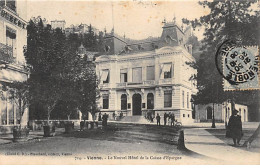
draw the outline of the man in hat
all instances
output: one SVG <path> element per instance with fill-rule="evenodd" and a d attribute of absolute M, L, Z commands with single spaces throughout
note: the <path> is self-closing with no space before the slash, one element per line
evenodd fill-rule
<path fill-rule="evenodd" d="M 242 126 L 241 117 L 238 113 L 238 110 L 234 110 L 234 111 L 229 120 L 228 124 L 228 128 L 230 132 L 230 137 L 233 138 L 234 146 L 239 145 L 240 145 L 239 143 L 241 139 L 242 135 Z"/>

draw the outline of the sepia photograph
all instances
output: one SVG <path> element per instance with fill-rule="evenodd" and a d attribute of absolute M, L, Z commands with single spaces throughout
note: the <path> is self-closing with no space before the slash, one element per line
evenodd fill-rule
<path fill-rule="evenodd" d="M 260 160 L 260 4 L 258 0 L 109 0 L 0 0 L 0 165 L 260 165 Z"/>

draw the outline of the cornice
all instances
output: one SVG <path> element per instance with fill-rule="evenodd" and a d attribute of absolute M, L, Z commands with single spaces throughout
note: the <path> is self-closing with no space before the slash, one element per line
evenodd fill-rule
<path fill-rule="evenodd" d="M 23 19 L 17 15 L 18 14 L 12 11 L 12 10 L 5 6 L 1 7 L 0 8 L 0 16 L 4 18 L 8 21 L 17 26 L 23 29 L 26 29 L 28 23 Z"/>

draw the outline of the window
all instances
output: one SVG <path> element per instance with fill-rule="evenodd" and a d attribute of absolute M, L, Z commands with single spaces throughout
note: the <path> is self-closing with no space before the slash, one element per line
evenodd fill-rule
<path fill-rule="evenodd" d="M 127 96 L 128 95 L 124 94 L 122 95 L 121 96 L 121 110 L 126 110 L 127 108 Z"/>
<path fill-rule="evenodd" d="M 147 66 L 147 74 L 146 72 L 147 78 L 145 79 L 150 80 L 154 80 L 155 78 L 155 72 L 154 74 L 155 71 L 154 66 Z"/>
<path fill-rule="evenodd" d="M 164 91 L 164 107 L 172 107 L 172 91 L 171 90 L 168 90 Z"/>
<path fill-rule="evenodd" d="M 165 63 L 167 64 L 163 64 L 162 73 L 164 79 L 171 78 L 172 77 L 171 73 L 172 75 L 172 64 L 170 63 Z"/>
<path fill-rule="evenodd" d="M 127 81 L 127 69 L 121 69 L 120 72 L 120 83 L 128 82 Z"/>
<path fill-rule="evenodd" d="M 14 57 L 16 57 L 16 31 L 8 27 L 6 27 L 6 45 L 10 47 L 13 54 L 11 55 Z"/>
<path fill-rule="evenodd" d="M 188 115 L 188 119 L 190 117 L 189 113 Z"/>
<path fill-rule="evenodd" d="M 183 114 L 183 117 L 185 117 L 185 114 Z"/>
<path fill-rule="evenodd" d="M 6 0 L 6 6 L 13 10 L 14 11 L 16 11 L 16 0 Z"/>
<path fill-rule="evenodd" d="M 107 95 L 103 95 L 103 109 L 109 109 L 109 95 L 105 94 Z"/>
<path fill-rule="evenodd" d="M 103 83 L 109 83 L 109 70 L 102 70 L 101 79 L 102 82 L 103 80 Z"/>
<path fill-rule="evenodd" d="M 138 68 L 133 68 L 132 71 L 132 75 L 133 83 L 141 83 L 142 81 L 142 68 L 140 67 Z"/>
<path fill-rule="evenodd" d="M 153 93 L 148 93 L 147 98 L 147 109 L 153 109 L 154 107 L 154 97 Z"/>
<path fill-rule="evenodd" d="M 183 90 L 182 92 L 182 96 L 183 108 L 184 108 L 185 103 L 184 92 Z"/>
<path fill-rule="evenodd" d="M 189 102 L 190 104 L 189 96 L 189 92 L 187 92 L 187 107 L 189 110 Z"/>

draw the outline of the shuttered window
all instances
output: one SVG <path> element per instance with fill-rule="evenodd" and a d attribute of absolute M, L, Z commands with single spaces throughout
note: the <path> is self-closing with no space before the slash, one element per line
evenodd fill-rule
<path fill-rule="evenodd" d="M 155 78 L 155 70 L 154 66 L 147 66 L 147 74 L 146 72 L 147 76 L 147 80 L 154 80 Z"/>
<path fill-rule="evenodd" d="M 132 80 L 133 78 L 132 82 L 135 83 L 142 83 L 142 68 L 141 67 L 139 68 L 133 68 L 132 71 Z"/>
<path fill-rule="evenodd" d="M 167 90 L 165 91 L 164 92 L 164 107 L 172 107 L 172 90 Z"/>
<path fill-rule="evenodd" d="M 120 83 L 128 82 L 127 81 L 127 69 L 121 69 L 120 72 Z"/>

